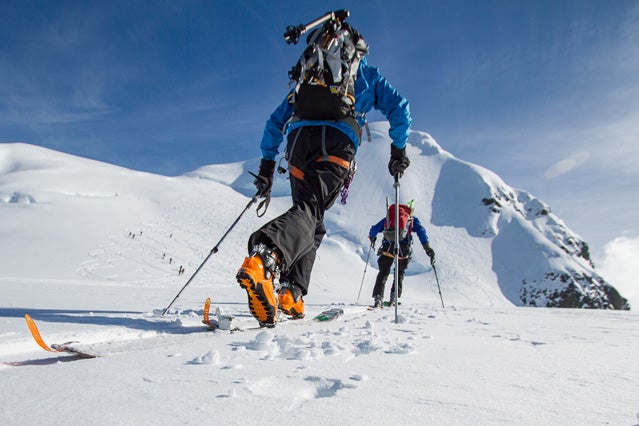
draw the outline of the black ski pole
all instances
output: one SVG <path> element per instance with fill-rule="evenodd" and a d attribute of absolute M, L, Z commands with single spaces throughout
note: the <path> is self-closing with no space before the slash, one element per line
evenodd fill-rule
<path fill-rule="evenodd" d="M 399 180 L 399 172 L 395 176 L 395 180 L 393 186 L 395 189 L 395 258 L 395 267 L 394 276 L 395 284 L 394 289 L 395 311 L 395 323 L 399 323 L 398 322 L 399 289 L 398 291 L 399 284 L 399 256 L 400 252 L 399 247 L 400 247 L 399 242 L 399 189 L 400 185 Z"/>
<path fill-rule="evenodd" d="M 164 310 L 161 315 L 164 316 L 173 304 L 179 297 L 184 290 L 191 282 L 207 262 L 212 255 L 218 252 L 220 245 L 233 228 L 234 228 L 244 214 L 259 198 L 259 190 L 252 198 L 249 202 L 244 209 L 227 230 L 219 241 L 211 250 L 205 259 L 195 271 L 168 306 Z"/>
<path fill-rule="evenodd" d="M 443 299 L 440 285 L 438 277 L 437 272 L 435 265 L 435 259 L 433 258 L 431 258 L 431 265 L 433 269 L 435 276 L 437 284 L 441 302 L 442 304 L 442 308 L 445 309 L 444 303 Z"/>
<path fill-rule="evenodd" d="M 366 266 L 365 266 L 363 275 L 360 287 L 356 304 L 359 304 L 359 301 L 361 293 L 363 286 L 365 276 L 371 253 L 374 247 L 374 243 L 372 241 L 370 245 L 370 246 L 366 260 Z"/>

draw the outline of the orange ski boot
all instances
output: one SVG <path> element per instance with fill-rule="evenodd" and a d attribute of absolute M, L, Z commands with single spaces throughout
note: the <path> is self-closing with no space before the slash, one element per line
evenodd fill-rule
<path fill-rule="evenodd" d="M 274 326 L 277 318 L 278 306 L 274 290 L 273 281 L 275 277 L 279 272 L 281 262 L 280 257 L 274 250 L 270 249 L 263 244 L 259 244 L 254 247 L 250 256 L 246 257 L 241 267 L 237 273 L 236 278 L 241 287 L 247 291 L 249 308 L 253 316 L 257 319 L 261 326 Z"/>
<path fill-rule="evenodd" d="M 304 303 L 302 297 L 302 291 L 298 287 L 285 282 L 280 289 L 278 298 L 279 306 L 283 313 L 290 316 L 294 319 L 299 319 L 304 318 Z"/>

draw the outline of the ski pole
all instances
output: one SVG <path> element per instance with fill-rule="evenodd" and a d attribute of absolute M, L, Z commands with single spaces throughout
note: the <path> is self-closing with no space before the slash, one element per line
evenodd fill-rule
<path fill-rule="evenodd" d="M 399 299 L 398 295 L 399 293 L 398 289 L 399 285 L 399 246 L 399 228 L 398 224 L 399 218 L 399 189 L 400 185 L 399 180 L 399 173 L 394 176 L 395 180 L 393 186 L 395 189 L 395 267 L 394 276 L 395 284 L 394 289 L 395 311 L 395 323 L 398 324 L 398 311 Z"/>
<path fill-rule="evenodd" d="M 179 297 L 184 290 L 191 282 L 210 258 L 214 254 L 218 252 L 220 245 L 233 228 L 234 228 L 244 214 L 259 198 L 260 192 L 258 191 L 252 198 L 249 202 L 244 209 L 227 230 L 219 241 L 211 250 L 205 259 L 195 271 L 168 306 L 164 310 L 161 315 L 164 316 L 173 304 Z"/>
<path fill-rule="evenodd" d="M 363 275 L 360 287 L 356 304 L 359 304 L 360 297 L 363 286 L 365 276 L 367 269 L 368 264 L 371 253 L 374 247 L 374 243 L 372 241 L 370 245 L 370 246 L 366 260 L 366 266 L 365 266 Z"/>
<path fill-rule="evenodd" d="M 443 299 L 440 285 L 438 277 L 437 272 L 435 265 L 435 259 L 433 258 L 431 258 L 431 265 L 433 269 L 435 276 L 437 284 L 441 302 L 442 304 L 442 308 L 445 309 L 444 303 Z"/>

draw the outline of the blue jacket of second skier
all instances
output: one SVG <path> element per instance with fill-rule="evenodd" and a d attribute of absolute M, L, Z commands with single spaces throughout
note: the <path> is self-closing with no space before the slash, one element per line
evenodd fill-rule
<path fill-rule="evenodd" d="M 405 147 L 412 121 L 408 101 L 396 91 L 381 74 L 378 68 L 368 65 L 365 57 L 361 60 L 358 70 L 358 74 L 355 84 L 355 109 L 356 117 L 360 126 L 364 125 L 366 113 L 373 109 L 377 109 L 385 115 L 390 124 L 389 135 L 394 146 L 401 149 Z M 302 126 L 325 125 L 335 127 L 349 136 L 357 151 L 360 141 L 360 135 L 356 133 L 350 125 L 343 121 L 307 120 L 301 120 L 290 123 L 285 130 L 285 125 L 293 115 L 293 105 L 288 103 L 288 95 L 271 115 L 266 124 L 260 146 L 263 159 L 274 160 L 278 153 L 284 134 Z"/>
<path fill-rule="evenodd" d="M 400 244 L 412 244 L 412 235 L 413 231 L 416 232 L 421 243 L 422 244 L 428 243 L 429 239 L 425 229 L 418 218 L 413 215 L 411 227 L 406 238 L 400 241 Z M 376 224 L 371 227 L 369 233 L 369 237 L 373 238 L 377 236 L 377 234 L 383 231 L 387 219 L 384 218 Z"/>

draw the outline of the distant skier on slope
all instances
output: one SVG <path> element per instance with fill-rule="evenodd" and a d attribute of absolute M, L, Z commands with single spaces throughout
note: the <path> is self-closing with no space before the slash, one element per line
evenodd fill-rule
<path fill-rule="evenodd" d="M 248 254 L 236 275 L 238 283 L 247 292 L 250 311 L 261 325 L 274 325 L 279 310 L 297 319 L 304 316 L 303 296 L 307 294 L 311 272 L 317 251 L 326 232 L 323 221 L 325 211 L 333 205 L 350 173 L 354 170 L 354 157 L 360 141 L 366 113 L 374 108 L 382 112 L 390 122 L 391 156 L 388 167 L 391 176 L 400 176 L 410 164 L 405 151 L 411 120 L 408 103 L 375 68 L 368 65 L 364 56 L 369 49 L 361 35 L 346 22 L 347 11 L 330 12 L 307 26 L 324 24 L 308 34 L 306 48 L 299 61 L 289 73 L 294 86 L 267 121 L 260 146 L 262 155 L 259 172 L 254 181 L 260 196 L 268 201 L 272 187 L 276 156 L 283 139 L 283 128 L 288 142 L 286 150 L 293 205 L 289 210 L 260 228 L 249 237 Z M 285 37 L 288 42 L 295 43 L 308 27 L 289 27 Z M 274 280 L 279 276 L 280 285 L 279 294 L 275 295 Z"/>
<path fill-rule="evenodd" d="M 395 258 L 395 248 L 398 247 L 398 281 L 397 296 L 401 298 L 403 280 L 407 266 L 412 258 L 413 231 L 417 233 L 419 240 L 427 255 L 433 260 L 435 256 L 434 250 L 430 247 L 428 236 L 418 217 L 413 215 L 412 201 L 408 204 L 400 204 L 400 212 L 399 219 L 395 219 L 395 204 L 391 205 L 388 210 L 387 216 L 371 227 L 369 233 L 369 238 L 371 242 L 371 247 L 374 247 L 378 233 L 383 232 L 384 238 L 378 252 L 378 264 L 379 270 L 373 291 L 374 307 L 382 307 L 385 285 Z M 395 281 L 391 289 L 390 305 L 394 306 L 396 302 L 395 297 Z M 395 227 L 400 229 L 400 236 L 399 245 L 395 244 Z"/>

